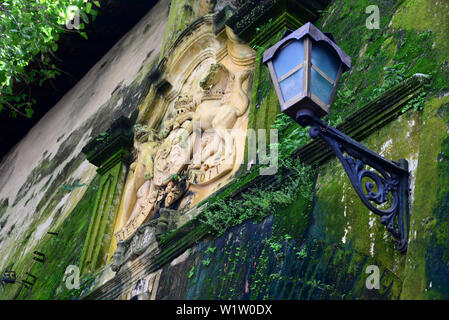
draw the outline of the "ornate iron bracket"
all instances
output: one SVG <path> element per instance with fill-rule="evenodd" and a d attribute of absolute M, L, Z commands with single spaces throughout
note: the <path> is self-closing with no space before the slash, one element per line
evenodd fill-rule
<path fill-rule="evenodd" d="M 408 242 L 408 215 L 409 173 L 407 160 L 401 158 L 397 163 L 385 159 L 321 120 L 309 109 L 299 111 L 295 120 L 303 127 L 310 126 L 309 134 L 311 138 L 321 137 L 330 147 L 342 164 L 354 189 L 361 200 L 369 210 L 380 216 L 380 221 L 392 235 L 395 239 L 398 250 L 402 253 L 407 252 Z M 366 166 L 373 168 L 366 170 Z"/>

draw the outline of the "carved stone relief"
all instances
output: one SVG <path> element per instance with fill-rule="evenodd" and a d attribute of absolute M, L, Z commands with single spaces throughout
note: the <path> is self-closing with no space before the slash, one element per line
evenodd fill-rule
<path fill-rule="evenodd" d="M 118 244 L 117 255 L 114 255 L 114 264 L 121 265 L 120 259 L 126 259 L 154 241 L 157 227 L 163 225 L 162 212 L 184 212 L 232 180 L 232 174 L 238 170 L 244 156 L 246 127 L 247 123 L 252 71 L 255 55 L 252 49 L 241 43 L 228 27 L 216 36 L 213 31 L 212 18 L 206 16 L 203 22 L 194 27 L 179 41 L 163 65 L 163 76 L 170 84 L 170 90 L 161 94 L 150 93 L 154 99 L 139 107 L 140 112 L 139 121 L 135 128 L 135 159 L 130 168 L 120 209 L 120 222 L 115 233 Z"/>
<path fill-rule="evenodd" d="M 120 240 L 118 243 L 117 248 L 113 256 L 113 260 L 111 264 L 111 268 L 115 273 L 127 262 L 141 255 L 147 250 L 151 251 L 158 248 L 157 241 L 158 237 L 169 231 L 176 229 L 179 225 L 177 222 L 181 213 L 180 211 L 164 208 L 158 210 L 159 217 L 139 226 L 132 236 L 132 237 L 126 240 Z"/>

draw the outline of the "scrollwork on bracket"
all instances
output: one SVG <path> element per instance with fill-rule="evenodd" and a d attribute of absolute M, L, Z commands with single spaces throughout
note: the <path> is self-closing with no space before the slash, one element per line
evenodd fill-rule
<path fill-rule="evenodd" d="M 409 176 L 407 160 L 401 159 L 396 163 L 386 160 L 336 129 L 326 124 L 309 111 L 305 110 L 298 113 L 297 122 L 304 126 L 310 125 L 309 135 L 314 139 L 320 137 L 328 144 L 343 166 L 354 189 L 361 200 L 370 211 L 380 216 L 380 221 L 396 240 L 398 250 L 403 253 L 407 250 L 408 244 L 407 226 L 406 225 L 408 213 L 408 182 Z M 347 153 L 346 157 L 343 152 Z"/>

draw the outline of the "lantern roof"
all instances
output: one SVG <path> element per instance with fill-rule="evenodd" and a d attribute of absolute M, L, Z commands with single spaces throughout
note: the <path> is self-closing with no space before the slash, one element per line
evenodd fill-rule
<path fill-rule="evenodd" d="M 325 34 L 313 25 L 313 24 L 309 22 L 304 25 L 295 31 L 291 33 L 282 39 L 273 46 L 266 50 L 264 54 L 263 62 L 265 63 L 269 60 L 272 59 L 277 52 L 284 44 L 292 39 L 296 39 L 299 40 L 307 35 L 308 35 L 316 41 L 324 41 L 330 45 L 338 55 L 340 59 L 343 64 L 343 72 L 351 68 L 351 59 L 342 49 L 338 47 L 333 38 L 331 34 Z"/>

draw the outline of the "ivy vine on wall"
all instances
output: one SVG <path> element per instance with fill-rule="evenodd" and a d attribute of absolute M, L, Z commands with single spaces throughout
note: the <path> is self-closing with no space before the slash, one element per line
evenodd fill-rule
<path fill-rule="evenodd" d="M 267 186 L 253 186 L 240 193 L 240 198 L 236 200 L 229 197 L 217 197 L 211 200 L 210 204 L 204 211 L 200 219 L 204 223 L 210 227 L 211 232 L 220 235 L 224 233 L 230 228 L 251 219 L 256 221 L 260 221 L 266 217 L 291 204 L 301 195 L 302 197 L 310 200 L 313 194 L 314 170 L 309 166 L 303 165 L 297 157 L 291 157 L 291 153 L 309 140 L 306 130 L 300 127 L 287 116 L 281 113 L 277 115 L 276 120 L 272 128 L 278 130 L 279 139 L 282 143 L 278 144 L 279 156 L 279 167 L 276 177 L 277 183 Z M 235 180 L 236 184 L 247 179 L 248 176 L 253 176 L 256 169 L 258 171 L 264 166 L 258 165 L 252 168 L 249 172 Z"/>

